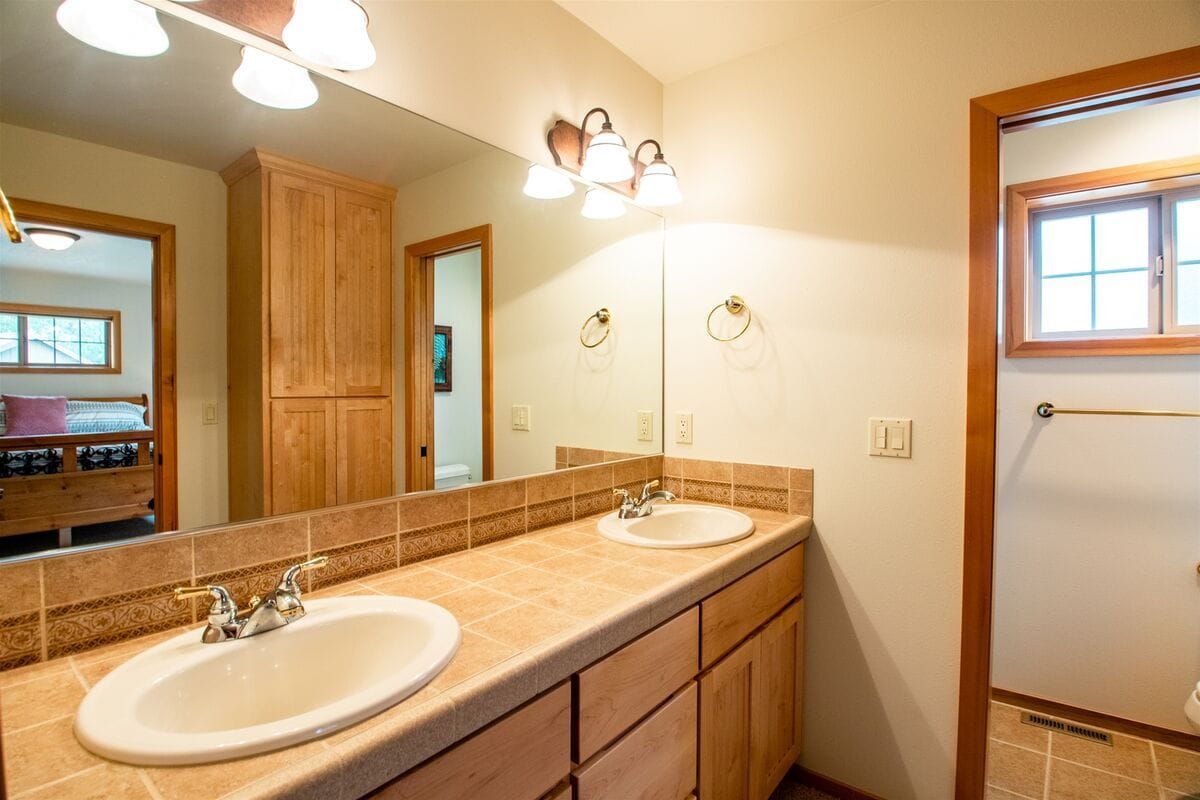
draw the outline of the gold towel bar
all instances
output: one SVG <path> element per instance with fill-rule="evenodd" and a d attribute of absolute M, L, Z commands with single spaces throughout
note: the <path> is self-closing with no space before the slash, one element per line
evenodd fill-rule
<path fill-rule="evenodd" d="M 740 338 L 748 329 L 752 321 L 752 312 L 742 297 L 732 294 L 729 298 L 718 304 L 709 312 L 706 322 L 706 330 L 709 336 L 719 342 L 729 342 Z M 729 337 L 721 337 L 714 333 L 712 326 L 713 315 L 723 307 L 730 315 L 740 315 L 743 311 L 747 314 L 745 323 L 737 333 Z"/>
<path fill-rule="evenodd" d="M 1181 417 L 1200 417 L 1200 412 L 1192 411 L 1106 409 L 1088 409 L 1058 408 L 1048 402 L 1042 402 L 1036 408 L 1037 415 L 1043 418 L 1049 418 L 1058 414 L 1097 415 L 1148 416 Z"/>
<path fill-rule="evenodd" d="M 579 335 L 580 342 L 585 348 L 592 349 L 598 346 L 607 339 L 611 331 L 611 323 L 612 315 L 608 308 L 601 308 L 588 317 L 581 327 Z M 598 325 L 605 326 L 604 334 L 596 341 L 589 343 L 585 338 L 585 333 L 589 324 L 593 319 L 597 320 Z"/>

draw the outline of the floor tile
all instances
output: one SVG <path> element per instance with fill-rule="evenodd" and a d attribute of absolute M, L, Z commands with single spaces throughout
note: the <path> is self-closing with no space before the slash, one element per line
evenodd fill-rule
<path fill-rule="evenodd" d="M 1153 747 L 1158 769 L 1160 783 L 1164 788 L 1185 794 L 1200 794 L 1200 753 L 1184 750 L 1155 743 Z"/>
<path fill-rule="evenodd" d="M 993 740 L 989 740 L 987 767 L 987 784 L 1030 797 L 1041 797 L 1044 790 L 1047 760 L 1045 755 Z"/>
<path fill-rule="evenodd" d="M 1050 767 L 1050 785 L 1047 797 L 1051 800 L 1159 800 L 1160 795 L 1156 786 L 1054 758 Z"/>

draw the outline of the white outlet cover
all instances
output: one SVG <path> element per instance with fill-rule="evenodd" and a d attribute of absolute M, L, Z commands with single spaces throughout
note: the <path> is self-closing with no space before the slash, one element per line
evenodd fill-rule
<path fill-rule="evenodd" d="M 653 424 L 654 411 L 639 411 L 637 414 L 637 440 L 650 442 L 654 440 Z"/>
<path fill-rule="evenodd" d="M 693 436 L 694 432 L 693 423 L 693 414 L 690 412 L 681 412 L 676 414 L 675 423 L 675 429 L 676 433 L 675 438 L 676 443 L 687 444 L 693 443 Z"/>

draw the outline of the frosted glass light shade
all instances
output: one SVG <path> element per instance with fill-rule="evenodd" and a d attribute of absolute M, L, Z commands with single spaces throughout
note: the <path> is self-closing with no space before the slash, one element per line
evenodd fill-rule
<path fill-rule="evenodd" d="M 581 212 L 582 216 L 591 219 L 611 219 L 623 216 L 626 212 L 625 203 L 616 195 L 608 190 L 600 188 L 589 188 L 585 195 L 585 200 Z"/>
<path fill-rule="evenodd" d="M 71 232 L 44 228 L 26 228 L 25 232 L 33 243 L 43 249 L 51 251 L 60 251 L 68 249 L 80 239 L 79 235 Z"/>
<path fill-rule="evenodd" d="M 376 59 L 376 51 L 367 32 L 368 18 L 365 10 L 353 0 L 295 0 L 293 14 L 282 32 L 282 38 L 287 47 L 301 57 L 318 64 L 341 70 L 360 70 L 372 66 Z"/>
<path fill-rule="evenodd" d="M 580 175 L 586 180 L 601 183 L 617 183 L 628 180 L 634 176 L 634 169 L 629 151 L 623 138 L 615 132 L 606 124 L 602 130 L 592 137 L 585 153 Z"/>
<path fill-rule="evenodd" d="M 557 199 L 569 196 L 575 192 L 574 182 L 564 174 L 541 165 L 535 164 L 529 167 L 527 180 L 522 192 L 529 197 L 540 199 Z"/>
<path fill-rule="evenodd" d="M 60 26 L 72 36 L 89 45 L 116 54 L 137 57 L 151 57 L 165 52 L 169 46 L 169 39 L 158 21 L 156 10 L 133 0 L 65 0 L 57 9 L 56 18 Z"/>
<path fill-rule="evenodd" d="M 232 77 L 232 82 L 237 91 L 249 99 L 269 107 L 291 110 L 309 107 L 317 101 L 319 94 L 307 70 L 283 59 L 252 47 L 242 47 L 242 62 Z"/>
<path fill-rule="evenodd" d="M 635 202 L 647 207 L 663 207 L 677 204 L 682 201 L 682 197 L 675 172 L 664 160 L 657 158 L 645 168 L 639 181 L 635 198 Z"/>

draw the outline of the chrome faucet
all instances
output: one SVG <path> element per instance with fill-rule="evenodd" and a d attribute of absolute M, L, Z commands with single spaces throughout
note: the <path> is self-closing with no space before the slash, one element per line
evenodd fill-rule
<path fill-rule="evenodd" d="M 650 491 L 659 485 L 659 480 L 652 480 L 644 485 L 640 499 L 634 500 L 632 495 L 624 488 L 613 489 L 614 495 L 622 497 L 622 501 L 618 511 L 618 517 L 622 519 L 639 518 L 651 515 L 655 501 L 671 502 L 677 498 L 674 494 L 666 490 Z"/>
<path fill-rule="evenodd" d="M 250 601 L 250 608 L 241 613 L 228 589 L 219 585 L 176 587 L 174 593 L 176 601 L 198 596 L 210 595 L 213 599 L 208 612 L 208 623 L 202 635 L 204 644 L 244 638 L 282 627 L 303 617 L 306 612 L 301 602 L 301 589 L 296 579 L 301 572 L 323 567 L 327 564 L 327 557 L 323 556 L 287 568 L 275 589 L 264 601 L 254 596 Z"/>

